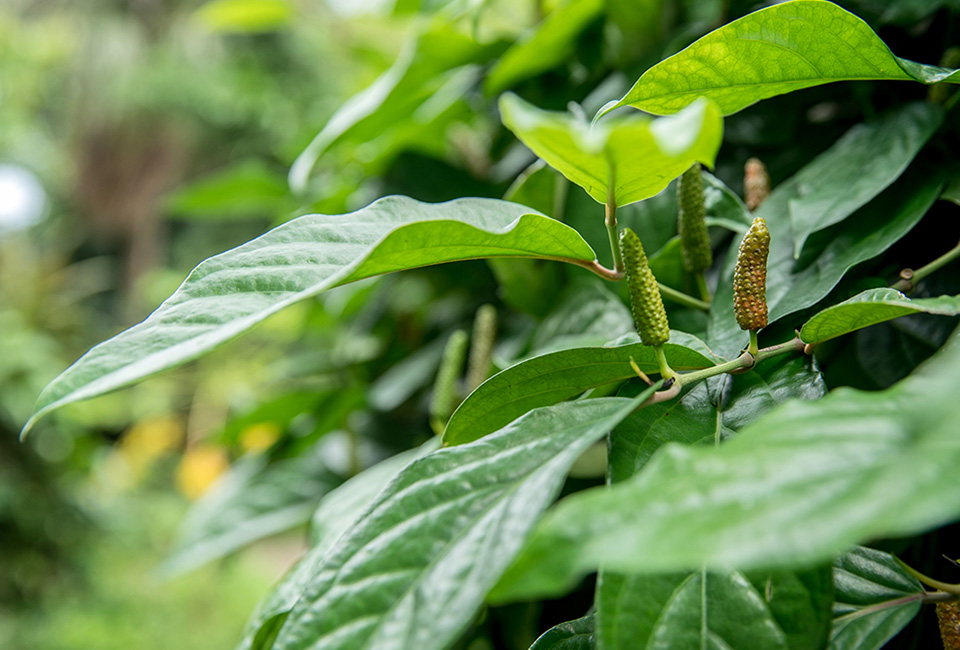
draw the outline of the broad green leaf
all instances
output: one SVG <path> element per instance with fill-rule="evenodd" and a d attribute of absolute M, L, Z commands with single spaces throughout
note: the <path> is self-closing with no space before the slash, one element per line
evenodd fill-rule
<path fill-rule="evenodd" d="M 560 297 L 552 311 L 541 321 L 533 332 L 530 350 L 532 356 L 569 348 L 601 346 L 619 337 L 634 332 L 634 323 L 629 310 L 615 292 L 611 290 L 611 285 L 598 280 L 568 287 Z"/>
<path fill-rule="evenodd" d="M 830 619 L 830 571 L 826 568 L 799 572 L 779 571 L 771 574 L 718 573 L 703 571 L 662 574 L 619 574 L 603 569 L 599 575 L 596 600 L 598 637 L 604 650 L 626 650 L 637 647 L 684 647 L 668 643 L 690 640 L 689 647 L 701 647 L 712 639 L 723 639 L 728 647 L 818 648 L 826 638 Z M 675 402 L 659 404 L 638 410 L 623 421 L 610 436 L 608 461 L 610 480 L 616 484 L 640 472 L 657 449 L 669 442 L 713 446 L 728 438 L 773 407 L 791 398 L 816 399 L 826 393 L 823 380 L 807 358 L 778 357 L 762 361 L 752 372 L 735 376 L 724 376 L 697 385 Z M 731 618 L 731 608 L 739 614 Z"/>
<path fill-rule="evenodd" d="M 498 44 L 481 44 L 455 27 L 444 17 L 438 17 L 416 32 L 407 40 L 393 65 L 365 89 L 352 97 L 341 106 L 295 161 L 290 170 L 289 182 L 292 189 L 299 194 L 307 188 L 312 170 L 320 157 L 341 140 L 350 139 L 363 143 L 382 137 L 391 130 L 426 125 L 452 103 L 460 100 L 466 88 L 479 78 L 480 72 L 475 64 L 496 56 L 502 47 Z"/>
<path fill-rule="evenodd" d="M 275 650 L 323 649 L 429 650 L 446 648 L 475 616 L 487 593 L 518 552 L 541 513 L 555 498 L 571 465 L 581 453 L 609 431 L 660 384 L 635 399 L 605 398 L 565 403 L 531 411 L 508 426 L 476 443 L 441 449 L 405 468 L 359 521 L 336 543 L 283 625 L 274 644 Z"/>
<path fill-rule="evenodd" d="M 573 51 L 576 38 L 588 25 L 600 15 L 604 5 L 604 0 L 566 0 L 554 8 L 544 20 L 504 52 L 488 74 L 484 84 L 485 92 L 494 95 L 531 76 L 549 69 L 561 62 Z"/>
<path fill-rule="evenodd" d="M 920 602 L 914 601 L 872 611 L 866 607 L 923 592 L 923 586 L 899 566 L 891 555 L 870 548 L 858 547 L 838 557 L 834 562 L 833 572 L 835 589 L 834 619 L 829 646 L 830 650 L 878 650 L 912 620 L 920 610 Z"/>
<path fill-rule="evenodd" d="M 254 457 L 238 464 L 195 504 L 188 514 L 171 555 L 163 564 L 163 572 L 181 573 L 230 554 L 255 541 L 308 522 L 322 497 L 341 483 L 342 479 L 331 471 L 323 461 L 323 438 L 304 455 L 269 463 L 262 457 Z"/>
<path fill-rule="evenodd" d="M 502 96 L 499 103 L 502 121 L 527 147 L 570 180 L 584 188 L 591 197 L 602 204 L 611 200 L 619 207 L 654 196 L 695 162 L 713 166 L 721 142 L 723 126 L 721 114 L 710 101 L 699 101 L 673 117 L 654 119 L 636 116 L 606 120 L 590 125 L 583 118 L 569 114 L 543 111 L 512 94 Z"/>
<path fill-rule="evenodd" d="M 793 254 L 793 240 L 789 221 L 786 217 L 788 201 L 797 195 L 796 175 L 778 187 L 754 214 L 765 218 L 771 235 L 767 280 L 767 298 L 771 322 L 810 306 L 823 299 L 853 266 L 879 255 L 913 228 L 937 199 L 942 183 L 939 174 L 920 168 L 909 170 L 901 179 L 841 224 L 813 235 L 805 250 L 818 251 L 795 261 Z M 734 246 L 723 265 L 711 309 L 707 341 L 711 348 L 723 356 L 734 355 L 747 341 L 747 334 L 737 327 L 733 312 L 732 281 L 736 250 Z"/>
<path fill-rule="evenodd" d="M 310 535 L 311 547 L 271 590 L 258 605 L 246 626 L 237 650 L 269 650 L 274 637 L 312 578 L 318 571 L 331 547 L 364 513 L 377 496 L 401 470 L 415 460 L 437 450 L 438 442 L 435 437 L 420 447 L 397 454 L 359 473 L 328 493 L 313 514 Z"/>
<path fill-rule="evenodd" d="M 345 216 L 309 215 L 295 219 L 237 248 L 202 262 L 188 277 L 178 290 L 143 322 L 93 348 L 59 376 L 42 393 L 24 433 L 43 415 L 63 405 L 101 395 L 198 357 L 242 333 L 284 307 L 340 285 L 381 274 L 451 261 L 488 257 L 537 257 L 587 264 L 595 258 L 592 250 L 572 228 L 530 211 L 523 206 L 493 199 L 465 199 L 430 205 L 404 197 L 387 197 Z"/>
<path fill-rule="evenodd" d="M 500 428 L 533 408 L 559 403 L 592 388 L 636 377 L 631 360 L 645 373 L 656 374 L 659 368 L 653 348 L 639 343 L 612 347 L 576 348 L 549 353 L 526 360 L 502 371 L 487 380 L 468 396 L 455 412 L 448 423 L 443 436 L 445 445 L 458 445 L 476 440 Z M 680 343 L 670 342 L 662 347 L 674 370 L 690 370 L 714 365 L 713 361 L 699 352 Z M 671 336 L 674 341 L 684 341 L 692 337 L 675 331 Z"/>
<path fill-rule="evenodd" d="M 289 22 L 292 14 L 292 8 L 286 0 L 211 0 L 200 7 L 195 14 L 195 18 L 211 30 L 222 32 L 260 32 L 273 31 L 283 27 Z"/>
<path fill-rule="evenodd" d="M 818 343 L 879 323 L 910 314 L 925 313 L 952 316 L 960 315 L 960 296 L 944 296 L 911 300 L 895 289 L 881 288 L 867 290 L 843 302 L 821 311 L 806 322 L 801 330 L 801 339 L 807 343 Z"/>
<path fill-rule="evenodd" d="M 897 179 L 941 124 L 942 116 L 940 109 L 926 102 L 904 104 L 875 122 L 860 124 L 849 131 L 829 149 L 803 168 L 795 177 L 796 196 L 790 199 L 788 205 L 794 240 L 794 256 L 799 257 L 802 247 L 812 233 L 842 221 Z"/>
<path fill-rule="evenodd" d="M 581 618 L 556 625 L 539 637 L 529 650 L 594 650 L 594 615 L 588 615 Z"/>
<path fill-rule="evenodd" d="M 715 101 L 724 115 L 735 113 L 763 99 L 801 89 L 838 81 L 867 80 L 912 80 L 927 84 L 941 82 L 960 83 L 960 72 L 897 58 L 864 21 L 835 4 L 822 0 L 793 0 L 762 9 L 713 31 L 680 52 L 647 70 L 622 99 L 604 110 L 628 105 L 653 114 L 673 114 L 700 97 L 707 97 Z"/>
<path fill-rule="evenodd" d="M 759 650 L 805 650 L 822 646 L 828 631 L 830 601 L 830 570 L 826 569 L 798 574 L 783 572 L 748 576 L 740 572 L 714 573 L 702 570 L 691 573 L 625 576 L 603 572 L 598 584 L 598 611 L 596 615 L 598 646 L 606 650 L 630 650 L 637 648 L 668 650 L 683 648 L 749 648 Z"/>
<path fill-rule="evenodd" d="M 824 561 L 866 539 L 916 534 L 960 517 L 960 484 L 953 480 L 960 457 L 960 442 L 954 427 L 960 412 L 955 390 L 960 378 L 960 332 L 956 332 L 939 354 L 893 388 L 873 393 L 839 388 L 818 402 L 790 401 L 747 426 L 738 436 L 717 448 L 704 449 L 670 444 L 661 449 L 639 475 L 612 487 L 582 491 L 565 499 L 543 519 L 523 553 L 498 587 L 497 598 L 520 598 L 561 592 L 579 577 L 601 565 L 608 570 L 657 573 L 696 568 L 797 568 Z"/>

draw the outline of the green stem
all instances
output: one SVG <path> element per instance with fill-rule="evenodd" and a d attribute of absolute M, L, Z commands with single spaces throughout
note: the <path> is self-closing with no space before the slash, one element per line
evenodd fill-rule
<path fill-rule="evenodd" d="M 701 271 L 695 275 L 696 281 L 701 298 L 705 302 L 709 304 L 712 300 L 712 297 L 706 283 L 704 275 Z"/>
<path fill-rule="evenodd" d="M 896 561 L 904 570 L 923 584 L 943 592 L 956 596 L 960 595 L 960 584 L 952 584 L 946 583 L 930 578 L 911 567 L 898 558 L 894 557 Z"/>
<path fill-rule="evenodd" d="M 665 354 L 661 345 L 654 346 L 654 351 L 659 365 L 660 373 L 664 380 L 668 380 L 675 377 L 676 373 L 669 365 L 665 356 Z"/>
<path fill-rule="evenodd" d="M 756 358 L 759 352 L 758 339 L 757 330 L 749 330 L 750 339 L 748 349 L 749 354 Z"/>
<path fill-rule="evenodd" d="M 605 224 L 612 253 L 614 262 L 614 271 L 618 273 L 623 273 L 623 263 L 618 240 L 618 232 L 616 214 L 616 206 L 615 199 L 611 196 L 605 206 Z"/>
<path fill-rule="evenodd" d="M 781 344 L 758 350 L 756 354 L 745 352 L 735 359 L 712 367 L 686 373 L 677 373 L 676 382 L 686 385 L 717 375 L 751 368 L 759 361 L 782 354 L 794 352 L 802 352 L 804 347 L 803 343 L 799 338 L 795 338 L 790 341 Z"/>
<path fill-rule="evenodd" d="M 705 311 L 709 311 L 710 307 L 709 303 L 698 299 L 676 290 L 658 282 L 658 284 L 662 297 L 685 306 Z"/>
<path fill-rule="evenodd" d="M 912 290 L 919 281 L 937 271 L 960 256 L 960 242 L 955 247 L 930 263 L 914 271 L 902 274 L 901 278 L 891 287 L 903 292 L 908 292 Z"/>
<path fill-rule="evenodd" d="M 834 620 L 834 625 L 841 622 L 846 622 L 852 620 L 894 607 L 898 607 L 904 605 L 917 601 L 924 603 L 948 602 L 955 599 L 955 596 L 947 593 L 933 592 L 917 592 L 898 598 L 874 604 L 836 618 Z"/>

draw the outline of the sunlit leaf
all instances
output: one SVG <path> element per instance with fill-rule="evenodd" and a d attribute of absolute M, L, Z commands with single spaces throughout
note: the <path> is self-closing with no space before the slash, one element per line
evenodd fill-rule
<path fill-rule="evenodd" d="M 194 269 L 178 290 L 143 322 L 92 349 L 45 388 L 24 431 L 29 430 L 39 417 L 62 405 L 101 395 L 198 357 L 247 330 L 282 308 L 340 285 L 376 275 L 450 261 L 487 257 L 534 257 L 590 264 L 596 255 L 575 231 L 560 222 L 530 212 L 523 206 L 493 199 L 464 199 L 438 204 L 424 204 L 405 197 L 386 197 L 356 212 L 343 215 L 310 215 L 295 219 L 237 248 L 206 260 Z"/>
<path fill-rule="evenodd" d="M 897 58 L 864 21 L 835 4 L 824 0 L 792 0 L 759 10 L 715 30 L 680 52 L 647 70 L 625 96 L 605 110 L 628 105 L 653 114 L 670 114 L 682 109 L 699 97 L 710 97 L 726 116 L 766 98 L 831 82 L 857 80 L 912 80 L 927 84 L 941 82 L 960 83 L 960 72 Z"/>
<path fill-rule="evenodd" d="M 286 25 L 291 18 L 292 8 L 286 0 L 211 0 L 200 7 L 195 15 L 200 22 L 212 30 L 224 32 L 251 32 L 274 31 Z"/>
<path fill-rule="evenodd" d="M 656 119 L 634 116 L 601 121 L 591 126 L 584 118 L 570 114 L 543 111 L 510 93 L 500 99 L 501 118 L 506 126 L 535 153 L 573 182 L 583 187 L 592 198 L 601 203 L 613 200 L 618 207 L 654 196 L 695 162 L 713 166 L 722 138 L 722 117 L 711 101 L 699 101 L 675 116 Z"/>
<path fill-rule="evenodd" d="M 529 650 L 591 650 L 595 649 L 594 618 L 593 614 L 582 618 L 556 625 L 539 637 Z"/>
<path fill-rule="evenodd" d="M 864 291 L 850 299 L 821 311 L 806 322 L 801 330 L 801 338 L 807 343 L 818 343 L 882 322 L 915 313 L 926 313 L 949 316 L 960 315 L 960 296 L 944 296 L 911 300 L 895 289 L 882 288 Z"/>

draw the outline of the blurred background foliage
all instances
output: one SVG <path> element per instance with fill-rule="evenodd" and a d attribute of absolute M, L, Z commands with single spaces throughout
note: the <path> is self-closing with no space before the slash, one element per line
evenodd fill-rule
<path fill-rule="evenodd" d="M 196 263 L 301 213 L 343 213 L 395 192 L 434 202 L 467 195 L 509 197 L 572 223 L 602 252 L 606 247 L 600 206 L 541 165 L 501 127 L 495 109 L 497 94 L 510 88 L 544 108 L 592 112 L 624 91 L 646 68 L 712 29 L 765 4 L 740 0 L 126 0 L 77 3 L 61 0 L 5 0 L 0 6 L 0 648 L 231 648 L 256 601 L 304 547 L 303 532 L 321 496 L 364 467 L 428 440 L 430 389 L 447 336 L 456 328 L 469 330 L 478 307 L 493 303 L 500 311 L 495 367 L 548 348 L 604 342 L 631 322 L 618 296 L 574 269 L 530 261 L 469 262 L 357 283 L 285 311 L 246 336 L 197 362 L 114 395 L 62 410 L 20 444 L 16 436 L 44 385 L 89 347 L 141 319 L 174 289 Z M 790 175 L 861 119 L 927 91 L 919 85 L 861 83 L 821 87 L 770 100 L 730 118 L 717 175 L 737 191 L 747 156 L 764 158 L 776 182 Z M 956 0 L 851 0 L 840 3 L 870 22 L 900 56 L 932 64 L 957 37 Z M 590 602 L 588 588 L 564 603 L 494 609 L 463 641 L 464 648 L 525 647 L 533 631 L 582 614 Z M 835 355 L 849 364 L 825 369 L 832 382 L 884 387 L 898 378 L 839 370 L 855 362 L 864 336 L 900 337 L 913 365 L 932 353 L 950 330 L 920 318 L 856 337 Z M 638 227 L 664 274 L 679 266 L 672 227 L 656 229 L 654 216 L 676 211 L 671 191 L 622 210 L 623 225 Z M 698 314 L 679 310 L 670 321 L 694 334 L 704 326 Z M 899 268 L 879 259 L 878 274 Z"/>

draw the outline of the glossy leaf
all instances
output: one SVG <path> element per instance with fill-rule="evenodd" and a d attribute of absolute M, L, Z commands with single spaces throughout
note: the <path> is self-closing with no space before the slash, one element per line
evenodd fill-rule
<path fill-rule="evenodd" d="M 864 547 L 857 547 L 838 557 L 834 562 L 833 570 L 835 590 L 834 614 L 836 618 L 832 627 L 829 649 L 834 650 L 878 650 L 912 620 L 920 610 L 920 602 L 907 602 L 873 611 L 865 609 L 870 606 L 898 599 L 924 590 L 921 584 L 901 568 L 890 554 Z"/>
<path fill-rule="evenodd" d="M 696 648 L 721 638 L 728 647 L 808 648 L 821 646 L 829 629 L 831 595 L 829 568 L 795 572 L 781 571 L 770 574 L 717 573 L 702 571 L 661 574 L 619 574 L 601 569 L 596 599 L 598 637 L 604 650 L 626 650 L 637 647 L 668 647 L 671 640 L 683 639 Z M 723 376 L 697 385 L 675 402 L 652 405 L 630 415 L 611 433 L 609 447 L 609 477 L 616 484 L 640 472 L 658 448 L 669 442 L 712 446 L 725 440 L 775 406 L 791 398 L 816 399 L 826 393 L 822 378 L 807 358 L 776 357 L 761 362 L 752 372 L 735 376 Z"/>
<path fill-rule="evenodd" d="M 900 180 L 841 224 L 813 235 L 805 250 L 818 252 L 803 255 L 799 261 L 793 258 L 794 247 L 789 223 L 786 218 L 788 201 L 797 195 L 796 175 L 778 187 L 754 214 L 765 218 L 771 234 L 770 254 L 768 259 L 767 298 L 771 322 L 810 306 L 824 298 L 852 267 L 881 253 L 911 230 L 921 219 L 939 195 L 942 181 L 938 173 L 919 168 L 909 170 Z M 737 327 L 733 312 L 732 283 L 735 255 L 728 255 L 721 272 L 711 309 L 707 341 L 711 348 L 721 355 L 728 356 L 735 354 L 747 341 L 747 335 Z"/>
<path fill-rule="evenodd" d="M 899 177 L 940 125 L 943 116 L 940 109 L 926 102 L 904 104 L 875 122 L 860 124 L 849 131 L 829 149 L 803 168 L 795 177 L 797 195 L 789 200 L 789 211 L 794 240 L 794 255 L 798 258 L 804 244 L 812 233 L 842 221 L 878 194 Z"/>
<path fill-rule="evenodd" d="M 426 650 L 445 648 L 472 619 L 487 593 L 521 547 L 540 514 L 555 498 L 571 465 L 581 453 L 612 428 L 652 392 L 654 388 L 634 400 L 604 398 L 566 403 L 534 410 L 499 431 L 475 443 L 442 449 L 406 467 L 379 497 L 365 516 L 337 542 L 284 624 L 273 646 L 277 650 L 312 648 L 361 650 L 367 648 L 381 650 L 416 648 Z"/>
<path fill-rule="evenodd" d="M 584 188 L 591 197 L 602 204 L 612 198 L 619 207 L 654 196 L 695 162 L 713 166 L 722 138 L 722 116 L 710 101 L 697 102 L 677 115 L 656 120 L 637 116 L 601 121 L 591 126 L 582 118 L 571 114 L 543 111 L 510 93 L 500 98 L 500 111 L 503 122 L 527 147 L 570 180 Z"/>
<path fill-rule="evenodd" d="M 960 517 L 960 484 L 952 480 L 960 455 L 960 442 L 953 426 L 960 413 L 955 394 L 960 377 L 960 333 L 955 333 L 943 350 L 905 380 L 886 391 L 868 392 L 838 389 L 817 402 L 789 402 L 748 425 L 738 436 L 715 450 L 672 445 L 662 448 L 638 476 L 608 488 L 583 491 L 563 500 L 539 525 L 536 534 L 496 591 L 498 596 L 516 598 L 555 593 L 569 587 L 577 578 L 601 565 L 613 571 L 658 572 L 705 567 L 795 567 L 823 561 L 865 539 L 915 534 Z"/>
<path fill-rule="evenodd" d="M 604 6 L 603 0 L 567 0 L 557 5 L 544 20 L 504 52 L 489 72 L 484 85 L 487 93 L 494 95 L 531 76 L 549 69 L 562 61 L 573 51 L 577 36 L 593 21 L 598 18 Z"/>
<path fill-rule="evenodd" d="M 529 650 L 593 650 L 595 646 L 594 641 L 594 615 L 588 615 L 579 619 L 559 624 L 555 626 L 540 636 Z"/>
<path fill-rule="evenodd" d="M 500 428 L 533 408 L 559 403 L 592 388 L 638 376 L 630 363 L 631 358 L 644 373 L 657 374 L 659 369 L 653 348 L 639 343 L 613 347 L 574 348 L 546 354 L 526 360 L 498 373 L 479 386 L 457 409 L 448 423 L 443 436 L 445 445 L 458 445 L 476 440 Z M 678 342 L 695 338 L 675 331 L 671 336 L 676 342 L 666 343 L 663 348 L 674 370 L 688 370 L 713 366 L 714 362 L 703 354 Z"/>
<path fill-rule="evenodd" d="M 827 308 L 814 316 L 806 322 L 801 330 L 801 338 L 807 343 L 819 343 L 872 325 L 914 313 L 926 313 L 951 316 L 960 315 L 960 296 L 941 296 L 934 298 L 924 298 L 911 300 L 895 289 L 882 288 L 867 290 L 841 303 Z"/>
<path fill-rule="evenodd" d="M 254 457 L 238 464 L 194 505 L 183 524 L 178 542 L 163 566 L 164 572 L 181 573 L 232 553 L 255 541 L 308 522 L 322 497 L 341 483 L 342 479 L 327 468 L 323 461 L 324 442 L 323 438 L 304 455 L 267 464 L 265 457 Z"/>
<path fill-rule="evenodd" d="M 435 438 L 419 447 L 390 457 L 352 477 L 329 493 L 313 513 L 310 534 L 310 548 L 271 590 L 259 604 L 247 624 L 237 650 L 270 650 L 274 637 L 305 589 L 322 565 L 327 553 L 340 537 L 363 515 L 379 494 L 400 471 L 415 460 L 437 449 L 439 441 Z"/>
<path fill-rule="evenodd" d="M 633 320 L 628 308 L 612 289 L 613 285 L 598 281 L 569 286 L 559 298 L 554 308 L 537 326 L 533 332 L 530 347 L 530 355 L 534 356 L 568 348 L 601 346 L 619 337 L 629 334 L 634 331 Z"/>
<path fill-rule="evenodd" d="M 441 204 L 426 204 L 404 197 L 387 197 L 345 216 L 310 215 L 295 219 L 237 248 L 202 262 L 188 277 L 178 290 L 144 321 L 92 349 L 57 378 L 42 392 L 26 432 L 41 416 L 62 405 L 101 395 L 198 357 L 242 333 L 284 307 L 340 285 L 376 275 L 450 261 L 487 257 L 538 257 L 584 264 L 596 258 L 588 245 L 569 226 L 529 211 L 523 206 L 493 199 L 461 199 Z"/>
<path fill-rule="evenodd" d="M 805 88 L 838 81 L 869 80 L 910 80 L 928 84 L 940 82 L 960 83 L 960 72 L 913 62 L 894 56 L 886 45 L 862 19 L 827 0 L 793 0 L 762 9 L 714 30 L 674 56 L 668 58 L 646 71 L 622 99 L 605 110 L 628 105 L 653 114 L 672 114 L 702 96 L 713 99 L 725 115 L 735 113 L 763 99 Z"/>

